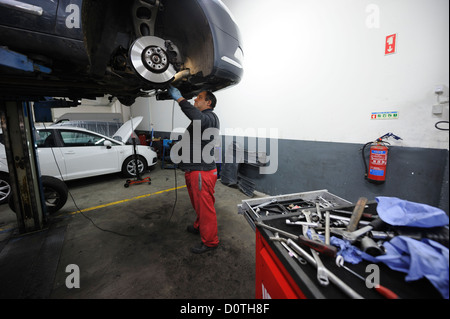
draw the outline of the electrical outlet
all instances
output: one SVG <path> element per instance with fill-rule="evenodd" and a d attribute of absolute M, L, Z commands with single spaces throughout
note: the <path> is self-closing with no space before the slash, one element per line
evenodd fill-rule
<path fill-rule="evenodd" d="M 443 105 L 439 104 L 434 104 L 436 105 L 433 105 L 432 109 L 432 113 L 435 115 L 441 115 L 443 112 Z"/>
<path fill-rule="evenodd" d="M 437 85 L 435 88 L 435 94 L 439 94 L 437 95 L 443 94 L 444 90 L 444 86 L 442 85 Z"/>

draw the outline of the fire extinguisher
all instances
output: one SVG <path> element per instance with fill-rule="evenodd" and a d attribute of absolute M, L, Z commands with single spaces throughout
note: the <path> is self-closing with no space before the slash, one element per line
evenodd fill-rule
<path fill-rule="evenodd" d="M 362 149 L 362 155 L 365 167 L 365 178 L 370 182 L 377 184 L 381 184 L 385 182 L 386 178 L 386 173 L 388 158 L 388 149 L 387 145 L 391 144 L 384 140 L 385 139 L 392 137 L 398 140 L 402 139 L 401 138 L 391 133 L 388 133 L 374 141 L 365 144 Z M 365 152 L 365 150 L 370 144 L 369 153 L 369 167 L 367 167 Z"/>

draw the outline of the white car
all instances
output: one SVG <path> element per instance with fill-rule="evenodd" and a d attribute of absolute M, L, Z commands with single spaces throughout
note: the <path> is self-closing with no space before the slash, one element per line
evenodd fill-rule
<path fill-rule="evenodd" d="M 136 117 L 122 125 L 112 138 L 78 127 L 56 126 L 36 127 L 36 142 L 39 166 L 41 175 L 51 176 L 65 181 L 113 173 L 120 172 L 126 177 L 136 177 L 134 145 L 126 143 L 130 138 L 134 128 L 142 121 L 143 117 Z M 137 164 L 140 175 L 157 163 L 157 154 L 151 147 L 143 145 L 136 145 Z M 8 167 L 4 145 L 0 143 L 0 203 L 6 202 L 10 193 Z"/>

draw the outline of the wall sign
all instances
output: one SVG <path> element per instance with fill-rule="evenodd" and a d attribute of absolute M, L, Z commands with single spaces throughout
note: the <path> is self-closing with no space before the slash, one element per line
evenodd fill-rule
<path fill-rule="evenodd" d="M 399 116 L 398 111 L 393 111 L 395 112 L 372 112 L 371 115 L 371 119 L 374 120 L 383 120 L 398 119 Z"/>
<path fill-rule="evenodd" d="M 396 48 L 397 34 L 393 34 L 388 36 L 387 35 L 385 42 L 385 55 L 396 53 Z"/>

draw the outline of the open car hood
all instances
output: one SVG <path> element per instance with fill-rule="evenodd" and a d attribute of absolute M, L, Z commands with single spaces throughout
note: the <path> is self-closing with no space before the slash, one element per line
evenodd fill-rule
<path fill-rule="evenodd" d="M 138 125 L 142 122 L 143 118 L 142 116 L 138 116 L 131 119 L 122 125 L 113 136 L 112 138 L 121 142 L 125 143 L 127 142 Z"/>

